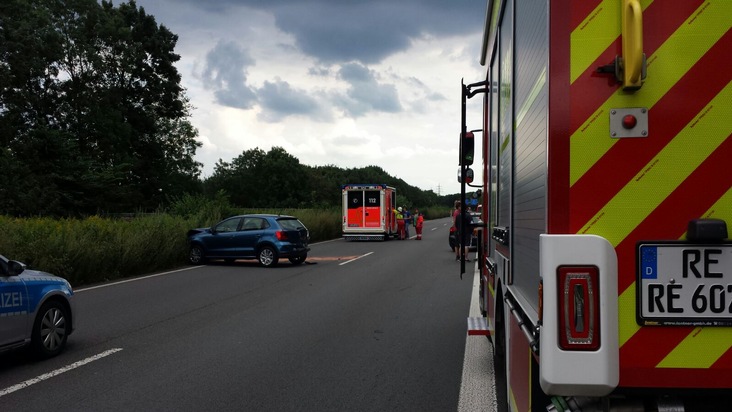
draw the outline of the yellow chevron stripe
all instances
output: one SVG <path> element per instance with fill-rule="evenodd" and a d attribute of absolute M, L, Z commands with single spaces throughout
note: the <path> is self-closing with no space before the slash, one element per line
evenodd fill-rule
<path fill-rule="evenodd" d="M 662 150 L 581 229 L 579 233 L 591 233 L 603 236 L 615 247 L 644 219 L 732 133 L 729 121 L 732 116 L 732 82 L 730 82 L 688 125 Z"/>
<path fill-rule="evenodd" d="M 732 328 L 702 327 L 697 327 L 672 351 L 655 367 L 660 368 L 708 368 L 724 354 L 728 350 L 732 347 Z"/>
<path fill-rule="evenodd" d="M 617 0 L 603 0 L 570 35 L 570 43 L 571 61 L 570 68 L 570 80 L 572 84 L 621 34 L 621 3 Z M 644 11 L 654 0 L 641 0 L 641 6 Z M 609 61 L 602 64 L 612 63 Z"/>
<path fill-rule="evenodd" d="M 634 283 L 624 292 L 618 297 L 619 319 L 619 346 L 622 347 L 625 343 L 631 339 L 634 334 L 640 330 L 640 327 L 635 320 L 636 302 L 636 282 L 632 282 Z M 732 222 L 732 187 L 708 210 L 704 213 L 703 218 L 713 218 L 722 219 L 728 222 Z M 721 353 L 716 359 L 729 349 L 729 345 L 732 345 L 732 328 L 725 328 L 726 333 L 723 339 L 715 338 L 709 339 L 704 336 L 700 337 L 705 341 L 711 340 L 710 348 L 711 352 Z M 684 350 L 677 347 L 663 362 L 678 365 L 678 361 L 681 356 L 681 352 L 675 353 L 678 350 Z M 696 330 L 685 339 L 688 340 L 696 337 Z M 715 328 L 704 328 L 699 334 L 705 335 L 708 330 Z M 695 353 L 700 350 L 698 347 L 694 348 Z M 686 233 L 679 238 L 684 240 Z M 659 367 L 672 367 L 659 364 Z M 695 342 L 702 342 L 702 340 L 695 340 Z M 726 344 L 728 349 L 723 349 Z M 685 352 L 687 358 L 689 352 Z M 705 346 L 703 351 L 708 350 Z"/>
<path fill-rule="evenodd" d="M 702 216 L 705 218 L 715 218 L 725 220 L 728 224 L 732 223 L 732 187 Z"/>
<path fill-rule="evenodd" d="M 625 93 L 619 90 L 614 94 L 576 131 L 572 134 L 570 144 L 570 185 L 575 183 L 618 141 L 609 136 L 607 117 L 611 108 L 628 107 L 652 107 L 732 26 L 732 0 L 710 0 L 704 4 L 693 14 L 686 21 L 648 60 L 648 77 L 643 87 L 635 93 Z M 648 139 L 653 138 L 652 127 Z"/>

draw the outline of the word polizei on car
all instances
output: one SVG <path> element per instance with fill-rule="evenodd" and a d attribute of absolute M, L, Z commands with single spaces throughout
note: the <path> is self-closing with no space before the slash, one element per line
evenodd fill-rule
<path fill-rule="evenodd" d="M 4 351 L 30 345 L 36 355 L 42 358 L 48 358 L 59 354 L 65 347 L 68 337 L 74 329 L 73 290 L 67 280 L 44 272 L 26 269 L 25 265 L 20 262 L 9 260 L 0 254 L 0 351 Z"/>
<path fill-rule="evenodd" d="M 193 264 L 203 264 L 209 259 L 222 259 L 228 263 L 238 259 L 256 259 L 263 267 L 271 267 L 276 266 L 280 258 L 287 258 L 293 264 L 298 265 L 306 261 L 308 250 L 309 232 L 303 223 L 293 216 L 265 214 L 254 214 L 234 216 L 226 219 L 209 228 L 193 229 L 188 232 L 189 252 L 189 262 Z"/>

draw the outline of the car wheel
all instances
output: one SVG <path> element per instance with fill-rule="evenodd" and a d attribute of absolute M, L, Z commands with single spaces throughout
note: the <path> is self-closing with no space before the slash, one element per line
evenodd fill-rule
<path fill-rule="evenodd" d="M 259 250 L 258 255 L 258 260 L 261 265 L 265 267 L 270 267 L 275 266 L 278 262 L 279 258 L 276 251 L 273 247 L 269 246 L 264 246 Z"/>
<path fill-rule="evenodd" d="M 60 301 L 52 300 L 43 304 L 39 310 L 34 323 L 31 340 L 31 344 L 35 353 L 42 358 L 52 357 L 58 355 L 65 347 L 70 329 L 70 322 L 68 312 L 65 306 Z"/>
<path fill-rule="evenodd" d="M 190 263 L 194 265 L 197 265 L 205 263 L 205 258 L 203 250 L 201 246 L 197 245 L 192 245 L 189 250 L 189 254 L 188 258 Z"/>
<path fill-rule="evenodd" d="M 307 255 L 301 255 L 303 256 L 291 257 L 290 256 L 289 261 L 294 265 L 298 265 L 304 263 L 307 257 Z"/>

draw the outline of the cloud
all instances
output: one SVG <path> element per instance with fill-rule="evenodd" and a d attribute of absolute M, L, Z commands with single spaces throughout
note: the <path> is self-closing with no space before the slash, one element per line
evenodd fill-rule
<path fill-rule="evenodd" d="M 323 121 L 330 120 L 330 113 L 322 108 L 317 99 L 311 97 L 303 90 L 294 89 L 288 82 L 277 79 L 273 82 L 265 81 L 264 86 L 257 90 L 258 99 L 261 105 L 263 110 L 259 117 L 262 120 L 268 122 L 276 122 L 288 116 L 297 115 L 308 116 L 309 119 Z"/>
<path fill-rule="evenodd" d="M 316 121 L 332 121 L 332 114 L 327 104 L 335 105 L 347 116 L 360 117 L 372 112 L 396 113 L 403 110 L 395 85 L 381 82 L 376 72 L 359 63 L 350 63 L 342 65 L 336 72 L 337 77 L 348 85 L 345 91 L 336 90 L 331 82 L 331 91 L 327 92 L 294 88 L 290 83 L 279 78 L 264 81 L 260 88 L 249 84 L 247 69 L 254 66 L 254 60 L 248 52 L 234 42 L 219 41 L 206 55 L 204 67 L 200 76 L 204 87 L 213 93 L 217 104 L 234 108 L 248 110 L 257 106 L 261 109 L 258 118 L 263 121 L 273 123 L 290 116 L 304 116 Z M 318 66 L 308 70 L 309 75 L 325 79 L 332 75 L 332 68 Z"/>
<path fill-rule="evenodd" d="M 312 76 L 319 77 L 326 77 L 331 75 L 331 70 L 327 67 L 317 66 L 319 67 L 312 67 L 308 69 L 308 74 Z"/>
<path fill-rule="evenodd" d="M 205 65 L 201 74 L 201 79 L 205 88 L 212 90 L 218 103 L 226 106 L 250 110 L 257 101 L 256 93 L 247 85 L 247 68 L 255 63 L 245 50 L 232 41 L 220 41 L 206 54 Z"/>
<path fill-rule="evenodd" d="M 195 108 L 193 121 L 204 144 L 195 157 L 204 164 L 204 175 L 210 175 L 218 158 L 228 160 L 251 148 L 282 147 L 308 165 L 336 164 L 340 167 L 380 166 L 388 172 L 420 187 L 456 192 L 457 131 L 460 123 L 459 84 L 461 77 L 470 82 L 481 80 L 486 72 L 478 63 L 486 3 L 464 0 L 136 0 L 180 38 L 176 50 L 182 57 L 176 65 L 182 73 L 183 84 Z M 479 99 L 473 99 L 468 108 L 469 125 L 479 124 L 483 114 Z"/>
<path fill-rule="evenodd" d="M 413 40 L 426 36 L 450 36 L 478 32 L 482 29 L 485 5 L 476 5 L 475 0 L 397 0 L 208 0 L 204 2 L 197 0 L 185 0 L 209 13 L 230 14 L 235 9 L 243 8 L 264 11 L 273 15 L 278 29 L 293 36 L 296 46 L 304 53 L 323 63 L 332 64 L 356 61 L 366 65 L 383 61 L 386 57 L 409 48 Z"/>
<path fill-rule="evenodd" d="M 340 79 L 348 83 L 349 87 L 345 94 L 336 94 L 334 98 L 335 103 L 340 107 L 348 114 L 354 117 L 362 116 L 369 112 L 375 111 L 380 112 L 395 113 L 402 110 L 396 87 L 392 84 L 379 83 L 374 72 L 361 64 L 355 63 L 349 63 L 341 67 L 338 73 Z"/>
<path fill-rule="evenodd" d="M 284 32 L 290 33 L 294 36 L 297 45 L 302 52 L 326 63 L 338 63 L 356 61 L 366 64 L 379 62 L 389 55 L 409 47 L 409 37 L 417 34 L 412 27 L 404 27 L 402 19 L 389 11 L 394 6 L 377 3 L 350 4 L 346 3 L 333 4 L 326 7 L 314 7 L 306 3 L 299 3 L 273 10 L 277 27 Z"/>

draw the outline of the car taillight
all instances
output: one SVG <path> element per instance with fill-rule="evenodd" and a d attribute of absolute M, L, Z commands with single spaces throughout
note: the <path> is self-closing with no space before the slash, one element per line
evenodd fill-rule
<path fill-rule="evenodd" d="M 277 231 L 276 234 L 277 239 L 280 241 L 288 240 L 288 236 L 286 232 L 281 231 Z"/>
<path fill-rule="evenodd" d="M 600 348 L 599 280 L 599 272 L 596 266 L 562 266 L 558 268 L 558 284 L 559 346 L 565 350 L 595 351 Z"/>

